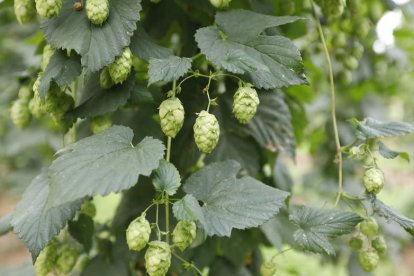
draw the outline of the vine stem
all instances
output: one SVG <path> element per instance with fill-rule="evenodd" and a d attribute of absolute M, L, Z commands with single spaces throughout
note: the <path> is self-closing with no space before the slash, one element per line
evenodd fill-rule
<path fill-rule="evenodd" d="M 194 264 L 189 262 L 180 256 L 178 255 L 174 252 L 172 252 L 173 255 L 182 262 L 185 263 L 189 263 L 191 264 L 191 268 L 193 268 L 199 275 L 203 275 L 203 274 Z"/>
<path fill-rule="evenodd" d="M 333 73 L 332 64 L 329 51 L 326 42 L 322 27 L 319 18 L 318 18 L 313 0 L 310 0 L 311 5 L 314 18 L 317 24 L 317 28 L 323 47 L 326 59 L 328 64 L 329 76 L 330 87 L 331 105 L 331 114 L 334 133 L 335 142 L 336 146 L 336 155 L 335 162 L 338 166 L 338 193 L 335 202 L 335 207 L 337 206 L 343 193 L 343 170 L 342 165 L 343 167 L 341 144 L 340 145 L 339 133 L 337 124 L 336 111 L 336 100 L 335 87 Z"/>

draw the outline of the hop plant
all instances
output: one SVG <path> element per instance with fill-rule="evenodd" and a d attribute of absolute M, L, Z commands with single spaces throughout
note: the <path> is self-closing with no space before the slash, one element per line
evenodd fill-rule
<path fill-rule="evenodd" d="M 367 191 L 367 192 L 376 194 L 380 192 L 382 189 L 384 185 L 384 176 L 383 172 L 379 169 L 375 168 L 371 168 L 367 170 L 366 170 L 364 174 L 363 181 L 365 187 Z"/>
<path fill-rule="evenodd" d="M 231 1 L 232 0 L 210 0 L 210 3 L 215 7 L 220 9 L 223 8 L 228 7 Z"/>
<path fill-rule="evenodd" d="M 208 153 L 212 152 L 216 146 L 219 140 L 220 132 L 219 124 L 215 116 L 211 114 L 206 111 L 201 111 L 198 116 L 193 127 L 194 133 L 194 138 L 197 146 L 201 152 Z"/>
<path fill-rule="evenodd" d="M 36 15 L 36 11 L 35 4 L 34 0 L 14 0 L 14 11 L 17 19 L 20 24 L 24 24 L 30 21 Z"/>
<path fill-rule="evenodd" d="M 11 107 L 10 112 L 10 117 L 13 122 L 17 128 L 22 129 L 26 127 L 27 127 L 30 122 L 31 116 L 30 111 L 28 107 L 28 101 L 23 99 L 16 99 L 18 100 L 14 101 Z"/>
<path fill-rule="evenodd" d="M 37 258 L 35 263 L 34 265 L 35 271 L 37 276 L 45 276 L 49 274 L 55 266 L 58 254 L 58 250 L 57 245 L 54 241 L 52 241 L 42 250 Z"/>
<path fill-rule="evenodd" d="M 36 9 L 38 13 L 41 17 L 47 18 L 49 19 L 55 17 L 60 11 L 62 6 L 63 0 L 35 0 L 36 4 Z"/>
<path fill-rule="evenodd" d="M 51 56 L 54 54 L 55 50 L 51 45 L 48 44 L 43 48 L 43 52 L 41 64 L 41 69 L 44 71 L 49 63 Z"/>
<path fill-rule="evenodd" d="M 374 236 L 378 234 L 379 227 L 376 221 L 373 217 L 369 217 L 360 223 L 360 231 L 367 236 L 370 237 Z"/>
<path fill-rule="evenodd" d="M 112 125 L 112 120 L 110 114 L 109 115 L 105 115 L 99 116 L 93 118 L 90 124 L 90 127 L 92 131 L 94 134 L 99 133 L 111 127 Z"/>
<path fill-rule="evenodd" d="M 361 249 L 362 249 L 364 242 L 365 236 L 360 233 L 357 234 L 351 237 L 351 239 L 349 241 L 349 245 L 352 250 L 357 251 Z"/>
<path fill-rule="evenodd" d="M 65 115 L 67 111 L 73 109 L 74 105 L 74 101 L 72 97 L 61 90 L 57 84 L 52 83 L 46 97 L 45 102 L 45 111 L 52 115 L 55 120 L 58 121 L 62 120 L 63 116 Z"/>
<path fill-rule="evenodd" d="M 372 247 L 376 250 L 378 254 L 382 255 L 386 252 L 387 248 L 387 245 L 385 240 L 383 236 L 376 236 L 376 237 L 372 239 L 371 243 Z"/>
<path fill-rule="evenodd" d="M 30 113 L 36 118 L 40 118 L 44 113 L 44 107 L 40 97 L 37 92 L 37 94 L 34 95 L 32 99 L 30 99 L 28 106 Z"/>
<path fill-rule="evenodd" d="M 147 272 L 150 276 L 162 276 L 166 275 L 171 264 L 171 251 L 170 246 L 168 243 L 161 241 L 153 241 L 149 243 L 149 246 L 145 254 L 145 265 Z"/>
<path fill-rule="evenodd" d="M 23 100 L 25 101 L 29 101 L 32 97 L 32 93 L 31 89 L 28 88 L 30 87 L 25 86 L 21 86 L 23 87 L 20 87 L 18 94 L 18 98 Z"/>
<path fill-rule="evenodd" d="M 234 96 L 233 107 L 233 112 L 238 121 L 243 124 L 247 124 L 254 116 L 256 114 L 257 108 L 260 102 L 257 94 L 256 90 L 249 86 L 241 87 L 236 91 Z"/>
<path fill-rule="evenodd" d="M 131 222 L 128 227 L 126 233 L 126 238 L 129 249 L 138 251 L 142 249 L 146 246 L 148 242 L 150 237 L 151 231 L 150 223 L 146 220 L 145 215 L 146 214 L 142 214 L 142 215 Z"/>
<path fill-rule="evenodd" d="M 164 100 L 159 107 L 159 112 L 161 128 L 166 136 L 174 138 L 183 126 L 184 118 L 184 108 L 181 102 L 178 98 L 169 98 L 171 99 Z"/>
<path fill-rule="evenodd" d="M 100 75 L 100 86 L 105 89 L 107 89 L 111 88 L 114 84 L 114 83 L 109 73 L 109 69 L 107 67 L 103 69 Z"/>
<path fill-rule="evenodd" d="M 275 263 L 271 261 L 267 261 L 262 263 L 260 269 L 260 275 L 263 276 L 272 276 L 276 273 L 277 269 L 276 265 Z"/>
<path fill-rule="evenodd" d="M 193 222 L 179 221 L 176 226 L 172 234 L 173 240 L 174 245 L 175 245 L 182 251 L 183 251 L 191 245 L 196 236 L 196 224 Z"/>
<path fill-rule="evenodd" d="M 96 208 L 94 204 L 91 200 L 88 200 L 82 204 L 80 211 L 80 213 L 84 214 L 92 218 L 95 217 L 96 213 Z"/>
<path fill-rule="evenodd" d="M 124 48 L 122 54 L 114 60 L 114 62 L 109 65 L 109 73 L 111 78 L 114 82 L 115 84 L 122 83 L 126 80 L 131 70 L 132 64 L 132 54 L 131 50 L 127 47 L 128 48 Z"/>
<path fill-rule="evenodd" d="M 323 14 L 327 16 L 328 17 L 335 18 L 341 16 L 344 11 L 344 0 L 322 0 L 321 3 L 321 7 Z"/>
<path fill-rule="evenodd" d="M 109 15 L 109 4 L 108 0 L 87 0 L 86 3 L 86 13 L 88 18 L 93 24 L 97 25 L 101 25 L 105 22 Z"/>
<path fill-rule="evenodd" d="M 379 257 L 375 249 L 370 248 L 370 249 L 365 250 L 361 250 L 358 255 L 359 262 L 362 268 L 366 271 L 371 271 L 376 268 L 379 262 Z"/>
<path fill-rule="evenodd" d="M 59 271 L 66 274 L 70 272 L 74 267 L 76 264 L 78 257 L 78 251 L 71 245 L 67 244 L 62 247 L 58 256 L 57 259 L 56 265 Z"/>

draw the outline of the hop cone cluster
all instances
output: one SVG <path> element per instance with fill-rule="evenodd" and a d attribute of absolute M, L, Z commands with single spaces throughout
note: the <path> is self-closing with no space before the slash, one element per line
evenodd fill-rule
<path fill-rule="evenodd" d="M 372 247 L 376 250 L 378 254 L 382 255 L 386 252 L 387 248 L 387 245 L 385 240 L 383 236 L 376 236 L 371 242 Z"/>
<path fill-rule="evenodd" d="M 149 246 L 145 254 L 145 265 L 147 272 L 150 276 L 162 276 L 166 275 L 171 264 L 171 250 L 169 244 L 165 242 L 161 241 L 153 241 L 149 243 Z"/>
<path fill-rule="evenodd" d="M 369 248 L 371 249 L 361 250 L 358 255 L 359 262 L 362 268 L 366 271 L 371 271 L 376 268 L 379 262 L 379 258 L 378 254 L 375 249 Z"/>
<path fill-rule="evenodd" d="M 111 115 L 104 115 L 102 116 L 98 116 L 93 118 L 90 125 L 91 129 L 94 134 L 104 131 L 112 126 L 112 120 L 110 116 Z"/>
<path fill-rule="evenodd" d="M 321 7 L 322 11 L 325 16 L 335 18 L 341 16 L 344 11 L 344 5 L 343 0 L 318 0 L 317 2 L 320 7 Z"/>
<path fill-rule="evenodd" d="M 132 54 L 131 50 L 127 47 L 128 48 L 124 48 L 122 54 L 118 57 L 116 58 L 114 62 L 109 65 L 109 73 L 111 78 L 114 82 L 116 84 L 124 82 L 127 78 L 131 70 L 132 64 Z"/>
<path fill-rule="evenodd" d="M 231 1 L 232 0 L 210 0 L 210 3 L 215 7 L 221 9 L 219 8 L 223 8 L 228 7 Z"/>
<path fill-rule="evenodd" d="M 169 98 L 171 99 L 164 100 L 161 104 L 159 108 L 159 112 L 161 128 L 166 136 L 174 138 L 183 126 L 184 118 L 184 108 L 181 102 L 178 98 Z"/>
<path fill-rule="evenodd" d="M 41 17 L 47 18 L 49 19 L 54 17 L 59 14 L 60 11 L 62 6 L 63 0 L 35 0 L 36 4 L 36 9 L 38 13 Z"/>
<path fill-rule="evenodd" d="M 105 22 L 109 15 L 109 4 L 108 0 L 86 0 L 86 13 L 88 18 L 93 24 L 97 25 L 101 25 Z"/>
<path fill-rule="evenodd" d="M 260 102 L 256 90 L 250 87 L 246 86 L 247 87 L 240 87 L 236 92 L 234 96 L 233 107 L 233 112 L 238 121 L 243 124 L 247 124 L 254 116 L 256 114 L 257 108 Z"/>
<path fill-rule="evenodd" d="M 43 49 L 43 52 L 41 64 L 41 69 L 44 71 L 49 63 L 51 57 L 54 53 L 55 51 L 53 47 L 51 45 L 47 44 Z"/>
<path fill-rule="evenodd" d="M 71 110 L 74 106 L 74 101 L 72 97 L 61 90 L 57 84 L 52 83 L 46 97 L 45 102 L 45 106 L 44 104 L 45 111 L 52 115 L 56 121 L 60 121 L 63 117 L 67 111 Z"/>
<path fill-rule="evenodd" d="M 196 236 L 196 224 L 193 222 L 179 221 L 176 226 L 172 234 L 173 239 L 173 243 L 182 251 L 183 251 L 191 245 Z"/>
<path fill-rule="evenodd" d="M 24 24 L 28 22 L 36 15 L 36 11 L 35 4 L 34 0 L 14 0 L 14 11 L 17 19 L 20 24 Z"/>
<path fill-rule="evenodd" d="M 23 129 L 23 128 L 27 127 L 30 122 L 31 116 L 30 111 L 28 105 L 28 101 L 20 98 L 13 102 L 13 103 L 10 110 L 10 117 L 13 122 L 17 128 Z"/>
<path fill-rule="evenodd" d="M 208 153 L 212 152 L 216 146 L 219 140 L 220 132 L 219 124 L 215 116 L 211 114 L 206 111 L 201 111 L 198 116 L 193 127 L 194 133 L 194 138 L 197 146 L 201 152 Z"/>
<path fill-rule="evenodd" d="M 148 242 L 150 237 L 151 231 L 150 223 L 146 220 L 145 215 L 146 214 L 142 214 L 141 216 L 137 218 L 129 224 L 129 225 L 126 232 L 126 238 L 129 249 L 138 251 L 142 249 L 146 246 Z"/>
<path fill-rule="evenodd" d="M 383 172 L 379 169 L 375 168 L 371 168 L 367 170 L 364 172 L 363 182 L 366 189 L 369 193 L 375 193 L 375 194 L 379 193 L 382 189 L 384 185 L 384 176 Z"/>
<path fill-rule="evenodd" d="M 74 267 L 77 261 L 78 257 L 78 253 L 76 249 L 72 245 L 66 244 L 60 250 L 59 256 L 58 256 L 57 260 L 56 265 L 59 271 L 66 274 L 70 272 Z"/>
<path fill-rule="evenodd" d="M 111 88 L 114 84 L 114 83 L 109 73 L 109 69 L 108 68 L 104 68 L 101 72 L 100 77 L 100 86 L 105 89 L 107 89 Z"/>
<path fill-rule="evenodd" d="M 366 236 L 370 237 L 374 236 L 378 234 L 379 227 L 376 221 L 373 217 L 369 217 L 360 223 L 360 229 L 361 233 L 365 234 Z"/>
<path fill-rule="evenodd" d="M 37 276 L 45 276 L 49 274 L 49 272 L 51 272 L 55 265 L 57 259 L 58 253 L 58 249 L 56 243 L 52 241 L 42 250 L 37 258 L 34 266 L 35 270 Z"/>

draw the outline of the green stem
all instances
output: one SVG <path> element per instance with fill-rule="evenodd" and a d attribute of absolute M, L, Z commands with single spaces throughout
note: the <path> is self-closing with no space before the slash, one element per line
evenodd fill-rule
<path fill-rule="evenodd" d="M 332 64 L 329 52 L 324 35 L 322 27 L 316 12 L 315 7 L 313 0 L 310 0 L 312 8 L 313 15 L 317 24 L 318 31 L 324 50 L 325 56 L 327 61 L 329 73 L 330 90 L 331 100 L 331 114 L 334 133 L 335 142 L 336 146 L 336 156 L 335 160 L 338 165 L 338 191 L 334 206 L 336 207 L 338 204 L 342 195 L 343 188 L 342 155 L 341 146 L 339 137 L 339 133 L 337 124 L 336 111 L 336 98 L 334 80 Z"/>
<path fill-rule="evenodd" d="M 214 75 L 215 74 L 210 74 L 208 82 L 206 87 L 205 90 L 207 94 L 208 99 L 208 103 L 207 110 L 205 111 L 209 112 L 210 107 L 211 103 L 211 100 L 209 92 L 211 81 Z"/>
<path fill-rule="evenodd" d="M 170 236 L 169 223 L 169 199 L 168 194 L 165 194 L 165 213 L 166 229 L 166 241 L 169 245 Z"/>
<path fill-rule="evenodd" d="M 160 230 L 158 225 L 159 219 L 159 205 L 157 202 L 156 207 L 156 218 L 157 234 L 158 240 L 161 240 L 161 235 Z"/>
<path fill-rule="evenodd" d="M 173 138 L 169 137 L 167 139 L 167 149 L 166 156 L 165 158 L 167 162 L 170 162 L 171 149 L 172 139 Z"/>
<path fill-rule="evenodd" d="M 195 60 L 203 55 L 202 53 L 197 53 L 199 54 L 196 54 L 190 58 L 193 60 Z"/>
<path fill-rule="evenodd" d="M 186 263 L 191 265 L 191 268 L 195 270 L 199 275 L 203 275 L 203 274 L 193 263 L 186 260 L 180 256 L 178 255 L 174 252 L 172 252 L 173 255 L 183 263 Z"/>

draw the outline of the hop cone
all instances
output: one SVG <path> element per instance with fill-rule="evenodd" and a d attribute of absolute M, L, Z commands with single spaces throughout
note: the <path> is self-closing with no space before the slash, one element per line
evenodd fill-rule
<path fill-rule="evenodd" d="M 374 236 L 378 234 L 379 227 L 376 221 L 373 217 L 369 217 L 360 223 L 360 231 L 367 236 L 370 237 Z"/>
<path fill-rule="evenodd" d="M 378 254 L 382 255 L 386 252 L 387 248 L 387 245 L 385 240 L 383 236 L 376 236 L 371 242 L 372 247 L 378 252 Z"/>
<path fill-rule="evenodd" d="M 86 13 L 88 18 L 93 24 L 97 25 L 101 25 L 105 22 L 109 15 L 109 4 L 108 0 L 86 0 Z"/>
<path fill-rule="evenodd" d="M 147 272 L 151 276 L 162 276 L 166 275 L 171 264 L 171 250 L 169 244 L 162 241 L 154 241 L 149 243 L 149 246 L 146 252 L 145 257 L 145 264 Z"/>
<path fill-rule="evenodd" d="M 178 98 L 171 98 L 162 102 L 159 108 L 159 114 L 160 118 L 161 128 L 165 135 L 174 138 L 183 126 L 184 118 L 184 108 L 181 102 Z"/>
<path fill-rule="evenodd" d="M 36 4 L 36 9 L 39 15 L 42 17 L 50 19 L 57 15 L 59 13 L 61 9 L 63 0 L 35 0 Z"/>
<path fill-rule="evenodd" d="M 255 115 L 260 101 L 259 100 L 256 90 L 250 87 L 240 87 L 236 92 L 234 96 L 233 108 L 233 112 L 238 121 L 243 124 L 247 124 Z"/>
<path fill-rule="evenodd" d="M 17 19 L 20 24 L 24 24 L 28 22 L 36 15 L 36 11 L 35 4 L 34 0 L 14 0 L 14 8 L 15 14 Z"/>
<path fill-rule="evenodd" d="M 29 101 L 28 107 L 31 114 L 36 118 L 40 118 L 44 113 L 44 107 L 39 95 L 37 94 L 35 94 L 33 98 Z"/>
<path fill-rule="evenodd" d="M 74 106 L 74 101 L 72 97 L 61 90 L 57 84 L 53 83 L 50 87 L 45 100 L 45 111 L 52 115 L 56 121 L 60 121 L 66 113 L 67 111 L 71 110 Z"/>
<path fill-rule="evenodd" d="M 149 240 L 151 232 L 151 228 L 149 223 L 146 219 L 144 214 L 141 215 L 141 216 L 137 218 L 129 224 L 129 225 L 126 232 L 126 238 L 129 249 L 138 251 L 144 248 L 147 244 Z"/>
<path fill-rule="evenodd" d="M 96 213 L 96 208 L 94 204 L 91 200 L 86 200 L 82 205 L 80 211 L 80 213 L 90 217 L 92 218 L 95 217 Z"/>
<path fill-rule="evenodd" d="M 384 175 L 382 171 L 378 169 L 374 168 L 372 168 L 365 171 L 363 179 L 364 185 L 366 189 L 368 192 L 377 194 L 381 191 L 384 185 Z"/>
<path fill-rule="evenodd" d="M 321 6 L 322 11 L 325 16 L 335 18 L 341 16 L 344 11 L 344 7 L 343 0 L 323 0 Z"/>
<path fill-rule="evenodd" d="M 215 116 L 211 114 L 206 111 L 201 111 L 198 116 L 193 127 L 194 133 L 194 138 L 197 146 L 201 152 L 208 153 L 212 152 L 216 146 L 218 142 L 220 134 L 220 130 L 218 122 Z"/>
<path fill-rule="evenodd" d="M 26 86 L 22 86 L 19 90 L 18 95 L 19 99 L 21 99 L 25 101 L 29 101 L 32 97 L 32 93 L 31 89 L 30 89 Z"/>
<path fill-rule="evenodd" d="M 112 120 L 110 116 L 111 115 L 104 115 L 102 116 L 94 117 L 91 122 L 90 126 L 93 133 L 95 134 L 103 131 L 111 127 L 112 125 Z"/>
<path fill-rule="evenodd" d="M 182 251 L 183 251 L 191 245 L 196 236 L 196 223 L 192 222 L 179 221 L 176 226 L 172 234 L 173 239 L 173 243 Z"/>
<path fill-rule="evenodd" d="M 359 262 L 362 268 L 366 271 L 371 271 L 376 268 L 379 262 L 379 257 L 376 251 L 377 250 L 370 248 L 372 249 L 362 250 L 360 251 L 358 256 Z"/>
<path fill-rule="evenodd" d="M 22 129 L 26 127 L 30 123 L 31 115 L 28 106 L 28 100 L 18 99 L 14 101 L 11 107 L 10 112 L 10 117 L 13 122 L 17 128 Z"/>
<path fill-rule="evenodd" d="M 44 71 L 46 68 L 49 62 L 51 57 L 54 53 L 55 51 L 52 47 L 52 46 L 48 44 L 43 48 L 43 52 L 41 64 L 41 69 Z"/>
<path fill-rule="evenodd" d="M 107 89 L 111 88 L 114 84 L 114 83 L 109 73 L 109 69 L 108 68 L 104 68 L 101 73 L 100 76 L 100 86 L 105 89 Z"/>
<path fill-rule="evenodd" d="M 223 8 L 228 7 L 231 1 L 232 0 L 210 0 L 210 3 L 215 7 L 221 9 L 219 8 Z"/>
<path fill-rule="evenodd" d="M 74 267 L 77 261 L 78 257 L 78 253 L 76 249 L 72 246 L 67 244 L 63 246 L 57 259 L 56 265 L 60 272 L 68 274 Z"/>
<path fill-rule="evenodd" d="M 132 64 L 132 53 L 129 48 L 124 48 L 123 52 L 122 52 L 121 56 L 117 57 L 114 62 L 109 65 L 109 72 L 110 76 L 114 82 L 116 84 L 124 82 L 127 78 L 131 70 Z"/>
<path fill-rule="evenodd" d="M 362 249 L 364 243 L 364 239 L 365 239 L 364 235 L 363 235 L 359 233 L 351 237 L 350 242 L 349 240 L 349 245 L 352 250 L 357 251 L 361 249 Z"/>
<path fill-rule="evenodd" d="M 52 241 L 42 250 L 37 258 L 35 263 L 34 265 L 35 271 L 37 276 L 46 276 L 54 268 L 58 254 L 57 246 L 55 242 Z"/>

